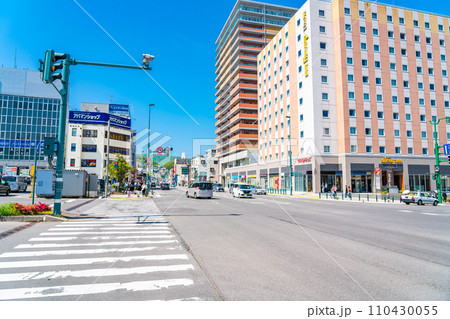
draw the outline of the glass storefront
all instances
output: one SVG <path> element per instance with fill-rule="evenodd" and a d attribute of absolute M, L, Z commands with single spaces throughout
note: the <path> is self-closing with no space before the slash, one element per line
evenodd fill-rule
<path fill-rule="evenodd" d="M 445 175 L 441 176 L 442 187 L 442 191 L 445 192 L 450 192 L 450 176 L 448 175 Z"/>
<path fill-rule="evenodd" d="M 342 182 L 341 184 L 342 178 L 342 172 L 328 172 L 324 171 L 322 172 L 321 173 L 321 191 L 324 192 L 331 192 L 332 187 L 336 185 L 337 191 L 342 191 Z"/>
<path fill-rule="evenodd" d="M 267 175 L 260 175 L 260 186 L 263 188 L 268 188 L 268 186 Z"/>
<path fill-rule="evenodd" d="M 409 175 L 409 180 L 410 190 L 413 191 L 419 190 L 420 191 L 429 191 L 431 190 L 430 185 L 430 176 L 431 175 L 428 174 L 424 175 Z"/>
<path fill-rule="evenodd" d="M 355 193 L 372 193 L 372 179 L 371 175 L 370 175 L 365 172 L 352 172 L 351 179 L 351 191 Z"/>
<path fill-rule="evenodd" d="M 278 174 L 270 174 L 269 177 L 269 188 L 279 189 L 280 187 L 280 179 Z"/>
<path fill-rule="evenodd" d="M 295 181 L 294 185 L 295 187 L 295 191 L 302 192 L 312 192 L 312 176 L 311 172 L 306 173 L 308 174 L 295 173 Z"/>

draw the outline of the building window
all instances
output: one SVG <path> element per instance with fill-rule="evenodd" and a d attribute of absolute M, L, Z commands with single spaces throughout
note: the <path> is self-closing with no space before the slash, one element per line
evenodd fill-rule
<path fill-rule="evenodd" d="M 350 8 L 346 8 L 345 6 L 344 10 L 344 14 L 349 15 L 350 15 Z"/>
<path fill-rule="evenodd" d="M 400 131 L 398 130 L 394 130 L 394 137 L 399 137 L 400 135 Z"/>
<path fill-rule="evenodd" d="M 377 114 L 378 119 L 383 119 L 384 117 L 384 113 L 382 111 L 378 111 Z"/>
<path fill-rule="evenodd" d="M 321 82 L 324 83 L 328 83 L 327 76 L 321 76 Z"/>
<path fill-rule="evenodd" d="M 374 50 L 375 52 L 379 52 L 380 50 L 379 45 L 375 44 L 374 46 Z"/>
<path fill-rule="evenodd" d="M 365 101 L 369 101 L 370 100 L 370 96 L 369 93 L 363 93 L 363 98 Z"/>
<path fill-rule="evenodd" d="M 76 144 L 75 143 L 71 143 L 71 152 L 75 152 L 76 150 Z"/>
<path fill-rule="evenodd" d="M 326 66 L 327 64 L 327 60 L 325 59 L 321 59 L 321 66 Z"/>
<path fill-rule="evenodd" d="M 384 136 L 385 134 L 384 129 L 379 129 L 378 132 L 379 137 L 380 136 Z"/>
<path fill-rule="evenodd" d="M 345 24 L 345 30 L 347 31 L 351 31 L 351 25 L 349 24 Z"/>
<path fill-rule="evenodd" d="M 387 15 L 387 22 L 392 22 L 393 20 L 392 21 L 392 16 L 391 15 Z"/>
<path fill-rule="evenodd" d="M 428 149 L 426 148 L 422 148 L 422 151 L 423 155 L 428 155 Z"/>
<path fill-rule="evenodd" d="M 75 166 L 75 159 L 70 159 L 70 166 L 73 167 Z"/>
<path fill-rule="evenodd" d="M 379 153 L 384 154 L 385 152 L 385 147 L 384 146 L 380 146 L 379 149 Z"/>
<path fill-rule="evenodd" d="M 412 131 L 411 130 L 407 130 L 406 132 L 406 136 L 409 138 L 412 137 Z"/>
<path fill-rule="evenodd" d="M 411 114 L 410 113 L 406 113 L 405 115 L 405 119 L 408 121 L 412 120 L 411 119 Z"/>
<path fill-rule="evenodd" d="M 354 80 L 354 76 L 352 74 L 348 74 L 348 82 L 353 82 Z"/>
<path fill-rule="evenodd" d="M 377 20 L 377 13 L 372 12 L 372 19 Z"/>
<path fill-rule="evenodd" d="M 408 147 L 408 153 L 409 155 L 413 154 L 413 148 L 412 147 Z"/>
<path fill-rule="evenodd" d="M 346 41 L 346 46 L 347 48 L 351 48 L 352 46 L 352 41 Z M 321 47 L 322 49 L 322 46 Z"/>
<path fill-rule="evenodd" d="M 324 128 L 324 134 L 325 136 L 329 136 L 330 134 L 330 129 L 328 128 Z"/>
<path fill-rule="evenodd" d="M 370 136 L 371 134 L 371 128 L 365 128 L 365 134 L 366 136 Z"/>
<path fill-rule="evenodd" d="M 349 109 L 349 116 L 351 117 L 355 117 L 356 115 L 356 111 L 353 109 Z"/>
<path fill-rule="evenodd" d="M 397 154 L 401 154 L 401 147 L 395 147 L 395 153 Z"/>
<path fill-rule="evenodd" d="M 326 31 L 326 30 L 325 26 L 319 26 L 319 32 L 321 33 L 325 33 Z"/>
<path fill-rule="evenodd" d="M 419 24 L 418 20 L 413 20 L 413 23 L 414 27 L 418 27 L 419 25 Z"/>
<path fill-rule="evenodd" d="M 72 128 L 72 136 L 76 136 L 77 130 L 77 128 Z"/>
<path fill-rule="evenodd" d="M 426 138 L 427 136 L 427 132 L 425 131 L 421 131 L 421 134 L 422 138 Z"/>
<path fill-rule="evenodd" d="M 372 146 L 366 146 L 366 153 L 372 153 Z"/>
<path fill-rule="evenodd" d="M 353 59 L 351 57 L 347 57 L 347 63 L 348 65 L 352 65 L 353 63 Z"/>
<path fill-rule="evenodd" d="M 425 22 L 425 28 L 428 29 L 430 28 L 430 26 L 429 22 Z"/>
<path fill-rule="evenodd" d="M 323 10 L 319 10 L 319 16 L 321 17 L 325 17 L 325 11 Z"/>
<path fill-rule="evenodd" d="M 393 119 L 395 120 L 399 120 L 399 113 L 395 112 L 393 114 Z"/>
<path fill-rule="evenodd" d="M 329 118 L 329 111 L 327 110 L 323 110 L 322 112 L 323 118 Z"/>
<path fill-rule="evenodd" d="M 324 149 L 324 153 L 330 153 L 330 146 L 326 146 L 325 144 Z"/>
<path fill-rule="evenodd" d="M 365 12 L 363 10 L 359 10 L 359 17 L 364 17 L 365 16 Z"/>
<path fill-rule="evenodd" d="M 379 32 L 377 28 L 374 28 L 373 31 L 373 35 L 378 36 L 379 34 Z"/>
<path fill-rule="evenodd" d="M 328 93 L 322 93 L 322 100 L 328 100 Z"/>
<path fill-rule="evenodd" d="M 357 146 L 355 145 L 351 145 L 351 153 L 356 153 L 357 151 Z"/>
<path fill-rule="evenodd" d="M 399 24 L 404 24 L 404 18 L 400 17 L 399 18 Z"/>
<path fill-rule="evenodd" d="M 354 99 L 355 97 L 355 96 L 354 92 L 349 92 L 349 99 Z"/>
<path fill-rule="evenodd" d="M 326 49 L 326 43 L 324 42 L 320 42 L 320 49 Z"/>
<path fill-rule="evenodd" d="M 370 118 L 371 116 L 371 114 L 369 110 L 365 110 L 364 113 L 364 117 L 366 118 Z"/>
<path fill-rule="evenodd" d="M 368 83 L 369 81 L 369 77 L 367 76 L 363 76 L 362 79 L 363 79 L 363 83 Z"/>
<path fill-rule="evenodd" d="M 350 135 L 356 135 L 356 127 L 350 127 Z"/>
<path fill-rule="evenodd" d="M 364 26 L 360 26 L 360 32 L 361 34 L 365 34 L 366 32 L 366 28 Z"/>
<path fill-rule="evenodd" d="M 368 65 L 368 61 L 366 59 L 362 59 L 362 65 L 363 67 L 367 67 Z"/>

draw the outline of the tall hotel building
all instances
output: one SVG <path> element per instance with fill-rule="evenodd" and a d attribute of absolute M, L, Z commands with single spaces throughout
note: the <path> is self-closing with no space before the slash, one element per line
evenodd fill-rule
<path fill-rule="evenodd" d="M 435 163 L 432 120 L 450 116 L 449 100 L 450 40 L 449 18 L 441 16 L 383 4 L 351 0 L 308 0 L 258 56 L 258 94 L 259 164 L 256 170 L 257 182 L 268 187 L 289 188 L 289 133 L 291 136 L 294 190 L 319 192 L 334 185 L 342 191 L 347 185 L 354 192 L 378 192 L 389 189 L 434 190 L 436 186 L 432 178 Z M 450 138 L 450 126 L 442 120 L 438 127 L 439 145 L 446 144 Z M 443 189 L 450 191 L 450 166 L 442 165 Z M 230 181 L 246 171 L 230 173 Z"/>
<path fill-rule="evenodd" d="M 216 90 L 216 128 L 217 156 L 220 160 L 218 180 L 225 181 L 225 170 L 228 168 L 256 163 L 258 159 L 257 149 L 258 145 L 258 137 L 257 84 L 257 55 L 295 13 L 298 9 L 243 0 L 238 0 L 223 28 L 216 42 L 217 47 L 216 66 Z"/>

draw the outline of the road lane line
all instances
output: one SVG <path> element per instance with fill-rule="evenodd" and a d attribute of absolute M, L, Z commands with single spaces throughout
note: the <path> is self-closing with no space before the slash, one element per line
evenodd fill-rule
<path fill-rule="evenodd" d="M 66 259 L 44 260 L 15 261 L 5 262 L 0 262 L 0 269 L 8 269 L 21 268 L 36 267 L 57 266 L 78 265 L 100 263 L 114 263 L 118 261 L 127 262 L 138 260 L 152 261 L 171 260 L 178 260 L 176 259 L 186 260 L 188 259 L 187 255 L 183 254 L 174 254 L 172 255 L 154 255 L 138 256 L 116 257 L 83 258 Z"/>
<path fill-rule="evenodd" d="M 150 291 L 159 290 L 163 288 L 170 288 L 176 286 L 189 286 L 193 284 L 193 280 L 185 278 L 181 278 L 179 279 L 172 279 L 148 281 L 139 281 L 124 283 L 87 284 L 87 285 L 56 286 L 50 287 L 29 288 L 7 289 L 0 290 L 0 300 L 26 299 L 48 297 L 58 297 L 75 295 L 96 294 L 109 293 L 119 291 L 133 292 L 142 291 Z"/>
<path fill-rule="evenodd" d="M 75 239 L 90 240 L 108 240 L 129 239 L 148 239 L 169 238 L 173 238 L 173 235 L 139 235 L 137 236 L 105 236 L 83 237 L 39 237 L 30 239 L 29 241 L 66 241 Z"/>
<path fill-rule="evenodd" d="M 180 264 L 178 265 L 154 266 L 127 268 L 116 268 L 90 269 L 70 271 L 60 271 L 38 272 L 18 273 L 4 274 L 0 274 L 0 282 L 19 281 L 51 279 L 68 278 L 80 278 L 104 276 L 120 276 L 127 275 L 148 274 L 156 272 L 172 272 L 179 271 L 194 270 L 193 264 Z"/>
<path fill-rule="evenodd" d="M 98 234 L 102 235 L 113 234 L 142 234 L 146 233 L 151 234 L 170 234 L 170 231 L 157 231 L 147 230 L 144 230 L 140 231 L 115 231 L 97 232 L 99 231 L 93 232 L 81 232 L 83 231 L 77 232 L 67 232 L 41 233 L 40 236 L 55 236 L 74 235 L 81 235 Z"/>
<path fill-rule="evenodd" d="M 54 237 L 44 238 L 39 237 L 35 238 L 32 238 L 27 241 L 68 241 L 77 239 L 77 237 Z"/>
<path fill-rule="evenodd" d="M 87 249 L 81 250 L 83 249 L 75 250 L 60 250 L 38 251 L 32 251 L 10 252 L 4 253 L 0 255 L 0 258 L 6 258 L 29 257 L 47 256 L 62 255 L 70 255 L 93 254 L 97 254 L 119 252 L 137 252 L 150 251 L 159 248 L 155 246 L 151 246 L 149 247 L 137 247 L 119 248 Z M 133 243 L 127 243 L 128 245 Z"/>

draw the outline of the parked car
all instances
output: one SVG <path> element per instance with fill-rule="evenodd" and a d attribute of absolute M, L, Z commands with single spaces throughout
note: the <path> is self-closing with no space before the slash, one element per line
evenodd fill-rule
<path fill-rule="evenodd" d="M 209 182 L 195 182 L 191 184 L 190 184 L 187 191 L 186 192 L 186 197 L 192 197 L 196 199 L 199 198 L 212 198 L 213 194 L 213 184 Z"/>
<path fill-rule="evenodd" d="M 0 193 L 4 194 L 4 195 L 8 196 L 11 190 L 10 191 L 10 186 L 8 182 L 2 178 L 0 178 Z"/>
<path fill-rule="evenodd" d="M 233 189 L 233 197 L 239 197 L 237 198 L 246 197 L 252 197 L 252 193 L 251 186 L 247 184 L 242 183 L 238 183 L 237 185 L 236 183 Z"/>
<path fill-rule="evenodd" d="M 169 183 L 161 183 L 161 190 L 170 190 L 170 186 Z"/>
<path fill-rule="evenodd" d="M 8 176 L 4 176 L 1 178 L 8 182 L 11 191 L 15 192 L 19 192 L 21 191 L 25 192 L 27 189 L 27 184 L 25 178 L 22 176 L 6 175 Z"/>
<path fill-rule="evenodd" d="M 431 205 L 436 206 L 438 205 L 438 200 L 430 195 L 431 194 L 420 191 L 412 192 L 404 191 L 401 197 L 401 201 L 408 205 L 411 203 L 417 203 L 417 205 L 433 204 Z"/>
<path fill-rule="evenodd" d="M 267 193 L 265 189 L 258 187 L 254 185 L 251 185 L 251 190 L 253 194 L 260 195 L 267 195 Z"/>
<path fill-rule="evenodd" d="M 224 188 L 222 184 L 218 183 L 214 183 L 213 187 L 213 191 L 222 192 L 224 192 Z"/>

